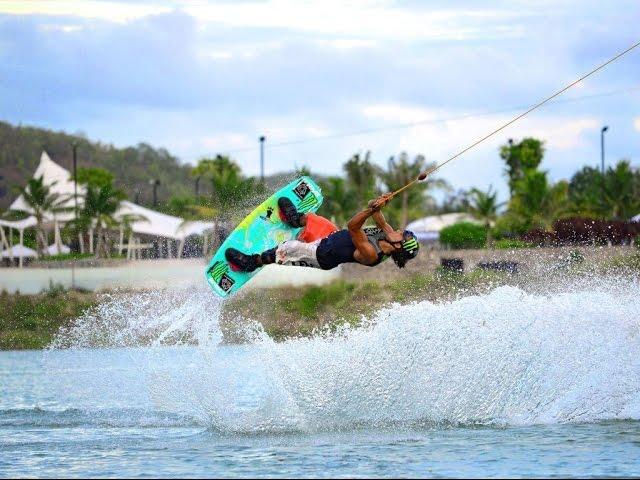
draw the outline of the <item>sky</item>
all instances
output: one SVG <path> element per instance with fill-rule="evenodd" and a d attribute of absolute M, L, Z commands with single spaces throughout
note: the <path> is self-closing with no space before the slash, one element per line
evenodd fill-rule
<path fill-rule="evenodd" d="M 258 137 L 266 136 L 265 169 L 268 174 L 304 166 L 325 174 L 342 174 L 341 166 L 353 153 L 371 151 L 373 161 L 381 165 L 400 152 L 425 155 L 428 161 L 441 162 L 538 101 L 557 90 L 639 40 L 640 3 L 636 0 L 600 1 L 525 0 L 449 1 L 326 0 L 314 2 L 301 0 L 170 1 L 26 0 L 0 2 L 0 120 L 84 134 L 91 139 L 124 147 L 142 142 L 167 149 L 186 163 L 219 153 L 230 154 L 248 175 L 259 175 Z M 600 128 L 606 124 L 606 162 L 627 158 L 640 167 L 640 47 L 566 93 L 559 102 L 539 110 L 442 168 L 439 174 L 457 189 L 495 186 L 504 200 L 507 190 L 498 148 L 510 138 L 537 137 L 545 140 L 546 154 L 543 166 L 554 181 L 568 177 L 582 166 L 600 164 Z"/>

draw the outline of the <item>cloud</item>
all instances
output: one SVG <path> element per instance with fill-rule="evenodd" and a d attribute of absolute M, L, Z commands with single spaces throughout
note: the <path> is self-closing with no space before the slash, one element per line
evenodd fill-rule
<path fill-rule="evenodd" d="M 640 132 L 640 117 L 637 117 L 633 119 L 633 123 L 634 127 L 637 132 Z"/>
<path fill-rule="evenodd" d="M 76 0 L 68 0 L 64 2 L 45 0 L 17 0 L 0 2 L 0 14 L 21 15 L 35 15 L 68 16 L 106 20 L 123 23 L 138 18 L 154 14 L 168 12 L 170 8 L 159 5 L 112 1 Z"/>

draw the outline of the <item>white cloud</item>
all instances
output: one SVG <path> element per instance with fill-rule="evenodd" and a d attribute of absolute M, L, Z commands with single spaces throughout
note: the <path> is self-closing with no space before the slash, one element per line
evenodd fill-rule
<path fill-rule="evenodd" d="M 636 131 L 640 132 L 640 117 L 636 117 L 635 119 L 634 117 L 633 124 Z"/>
<path fill-rule="evenodd" d="M 16 15 L 41 15 L 64 16 L 74 16 L 86 18 L 97 18 L 117 22 L 126 22 L 138 18 L 154 14 L 165 13 L 171 10 L 170 8 L 151 4 L 141 4 L 112 1 L 78 0 L 57 1 L 45 0 L 17 0 L 0 2 L 0 13 Z"/>
<path fill-rule="evenodd" d="M 387 0 L 344 2 L 340 0 L 327 0 L 320 2 L 300 2 L 296 0 L 271 0 L 266 2 L 199 3 L 185 5 L 184 10 L 203 22 L 217 22 L 238 27 L 282 28 L 346 38 L 370 39 L 374 38 L 403 39 L 463 40 L 473 38 L 502 37 L 521 35 L 522 29 L 512 21 L 517 17 L 523 17 L 527 13 L 502 10 L 435 10 L 402 8 Z M 504 22 L 501 26 L 490 22 Z"/>
<path fill-rule="evenodd" d="M 429 152 L 429 156 L 434 160 L 442 161 L 509 121 L 514 117 L 503 114 L 476 116 L 460 111 L 427 108 L 418 106 L 388 103 L 368 106 L 361 110 L 365 118 L 384 120 L 380 127 L 400 125 L 415 122 L 426 122 L 408 128 L 399 135 L 398 149 L 412 152 Z M 546 117 L 539 114 L 521 120 L 517 123 L 510 126 L 484 142 L 478 149 L 495 149 L 509 137 L 520 138 L 526 136 L 532 136 L 545 140 L 547 148 L 557 151 L 566 151 L 585 146 L 585 133 L 599 129 L 600 121 L 590 116 L 567 117 L 556 115 Z"/>

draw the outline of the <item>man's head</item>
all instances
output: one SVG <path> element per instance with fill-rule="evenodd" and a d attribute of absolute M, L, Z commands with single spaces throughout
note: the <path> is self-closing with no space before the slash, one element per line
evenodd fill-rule
<path fill-rule="evenodd" d="M 419 243 L 414 233 L 408 230 L 402 231 L 397 231 L 392 234 L 387 235 L 385 240 L 382 241 L 387 245 L 381 245 L 383 252 L 391 257 L 399 268 L 404 268 L 408 260 L 415 258 L 417 256 L 419 249 Z"/>

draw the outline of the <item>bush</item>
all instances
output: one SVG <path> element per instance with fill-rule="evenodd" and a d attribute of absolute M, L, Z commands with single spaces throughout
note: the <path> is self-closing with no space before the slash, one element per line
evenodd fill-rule
<path fill-rule="evenodd" d="M 486 244 L 487 229 L 483 226 L 467 222 L 461 222 L 445 228 L 440 231 L 440 242 L 454 249 L 471 248 L 484 248 Z"/>
<path fill-rule="evenodd" d="M 606 244 L 610 243 L 615 245 L 626 244 L 630 244 L 633 238 L 640 233 L 640 224 L 633 222 L 602 220 L 575 217 L 555 221 L 553 226 L 556 233 L 557 242 L 564 245 L 579 244 Z"/>
<path fill-rule="evenodd" d="M 536 246 L 532 243 L 527 242 L 520 240 L 514 239 L 510 239 L 504 238 L 506 239 L 497 240 L 494 244 L 495 249 L 508 249 L 527 248 L 531 248 Z"/>
<path fill-rule="evenodd" d="M 522 240 L 531 244 L 535 246 L 552 246 L 558 244 L 557 238 L 555 232 L 551 232 L 541 229 L 531 229 L 526 233 L 522 236 Z"/>

